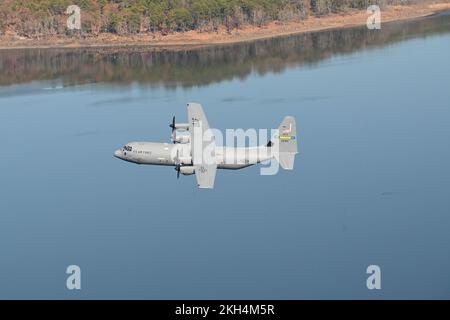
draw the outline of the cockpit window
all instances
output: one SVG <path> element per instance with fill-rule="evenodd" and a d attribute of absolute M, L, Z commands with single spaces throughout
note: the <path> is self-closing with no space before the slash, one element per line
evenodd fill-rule
<path fill-rule="evenodd" d="M 132 152 L 130 151 L 132 151 L 132 147 L 130 146 L 125 146 L 122 148 L 126 151 Z"/>

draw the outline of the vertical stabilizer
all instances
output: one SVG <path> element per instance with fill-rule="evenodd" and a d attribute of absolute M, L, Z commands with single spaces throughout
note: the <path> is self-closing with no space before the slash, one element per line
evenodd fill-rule
<path fill-rule="evenodd" d="M 290 116 L 286 116 L 283 120 L 281 124 L 278 129 L 279 131 L 277 136 L 271 142 L 271 146 L 276 148 L 273 150 L 276 150 L 274 155 L 277 160 L 280 164 L 283 169 L 288 170 L 293 170 L 295 158 L 296 154 L 298 153 L 297 148 L 297 141 L 296 122 L 294 117 Z"/>

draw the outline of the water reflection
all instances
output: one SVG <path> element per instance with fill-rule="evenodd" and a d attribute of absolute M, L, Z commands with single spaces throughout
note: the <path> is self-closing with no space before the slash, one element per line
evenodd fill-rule
<path fill-rule="evenodd" d="M 159 48 L 138 47 L 140 48 L 49 49 L 8 50 L 0 52 L 0 86 L 29 82 L 35 80 L 58 80 L 65 86 L 98 82 L 126 84 L 135 81 L 142 83 L 172 87 L 180 86 L 184 87 L 199 86 L 236 78 L 244 78 L 253 72 L 260 74 L 271 72 L 278 73 L 292 66 L 313 65 L 335 54 L 347 54 L 358 50 L 388 45 L 411 38 L 421 37 L 450 31 L 450 14 L 440 14 L 435 16 L 406 22 L 384 24 L 381 31 L 371 31 L 364 27 L 318 32 L 273 39 L 261 40 L 250 43 L 192 49 L 180 48 L 170 51 Z"/>

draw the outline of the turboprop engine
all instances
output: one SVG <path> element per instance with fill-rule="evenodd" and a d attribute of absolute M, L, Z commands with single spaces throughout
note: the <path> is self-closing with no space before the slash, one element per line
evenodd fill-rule
<path fill-rule="evenodd" d="M 189 154 L 189 156 L 182 156 L 183 149 L 181 149 L 182 152 L 180 153 L 180 148 L 185 148 L 185 146 L 179 146 L 181 147 L 176 149 L 176 155 L 174 158 L 175 165 L 175 169 L 177 172 L 177 178 L 179 178 L 180 174 L 187 175 L 191 175 L 195 173 L 194 168 L 192 165 L 192 158 Z"/>
<path fill-rule="evenodd" d="M 180 134 L 175 131 L 172 139 L 174 143 L 176 143 L 185 144 L 190 142 L 190 135 L 188 134 Z"/>
<path fill-rule="evenodd" d="M 179 131 L 183 132 L 187 132 L 189 128 L 189 124 L 187 123 L 176 123 L 175 115 L 172 120 L 172 122 L 169 126 L 172 130 L 172 140 L 174 144 L 177 143 L 189 143 L 190 141 L 190 136 L 185 134 L 180 135 Z"/>
<path fill-rule="evenodd" d="M 180 169 L 180 173 L 184 175 L 191 175 L 195 174 L 195 171 L 194 166 L 182 166 Z"/>

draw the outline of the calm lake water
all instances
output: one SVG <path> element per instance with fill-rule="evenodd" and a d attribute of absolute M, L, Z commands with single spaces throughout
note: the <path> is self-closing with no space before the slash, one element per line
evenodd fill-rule
<path fill-rule="evenodd" d="M 180 299 L 251 298 L 255 299 L 352 298 L 450 298 L 450 62 L 450 15 L 443 14 L 419 20 L 382 25 L 382 30 L 353 29 L 315 33 L 230 46 L 168 51 L 149 48 L 88 50 L 22 50 L 0 51 L 0 138 L 2 149 L 0 164 L 0 298 L 121 298 Z M 213 128 L 276 128 L 286 114 L 297 117 L 300 154 L 293 172 L 283 171 L 274 176 L 259 176 L 259 166 L 239 171 L 219 171 L 214 191 L 196 190 L 194 176 L 177 178 L 174 168 L 139 166 L 113 159 L 113 151 L 132 140 L 169 141 L 169 123 L 174 113 L 181 122 L 186 119 L 185 103 L 192 101 L 201 102 Z M 67 291 L 65 269 L 74 263 L 82 269 L 82 291 Z M 381 266 L 382 290 L 367 290 L 366 267 L 373 264 Z"/>

